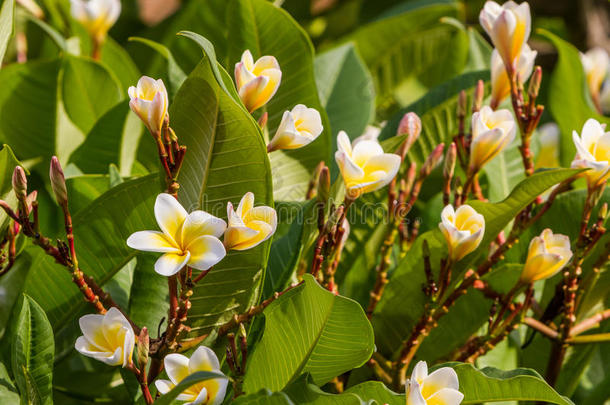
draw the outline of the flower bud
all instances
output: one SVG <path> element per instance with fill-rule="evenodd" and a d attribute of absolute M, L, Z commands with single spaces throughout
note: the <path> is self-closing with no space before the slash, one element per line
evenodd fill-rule
<path fill-rule="evenodd" d="M 541 84 L 542 78 L 542 70 L 540 66 L 537 66 L 534 70 L 534 72 L 530 81 L 528 90 L 528 94 L 530 98 L 535 98 L 538 96 Z"/>
<path fill-rule="evenodd" d="M 483 81 L 484 80 L 478 80 L 477 85 L 476 85 L 473 97 L 473 112 L 479 111 L 481 109 L 483 101 L 485 94 L 485 85 Z"/>
<path fill-rule="evenodd" d="M 479 17 L 480 23 L 491 39 L 506 67 L 508 71 L 513 71 L 516 67 L 516 61 L 528 39 L 531 31 L 531 18 L 529 4 L 525 2 L 518 4 L 512 1 L 508 1 L 501 6 L 493 1 L 487 1 L 480 13 Z"/>
<path fill-rule="evenodd" d="M 465 117 L 467 108 L 467 97 L 466 93 L 463 89 L 459 94 L 458 96 L 457 107 L 457 116 L 460 117 Z"/>
<path fill-rule="evenodd" d="M 130 108 L 143 122 L 151 133 L 156 136 L 160 134 L 164 121 L 166 118 L 168 106 L 168 95 L 162 79 L 155 80 L 147 76 L 142 76 L 135 87 L 133 86 L 129 87 L 128 92 L 130 99 Z"/>
<path fill-rule="evenodd" d="M 470 205 L 463 204 L 455 211 L 452 205 L 448 205 L 441 211 L 441 223 L 438 225 L 446 240 L 449 253 L 449 258 L 453 261 L 459 261 L 468 254 L 474 251 L 480 244 L 485 232 L 485 220 L 483 216 L 475 211 Z"/>
<path fill-rule="evenodd" d="M 453 141 L 449 147 L 446 154 L 445 159 L 443 171 L 443 175 L 445 179 L 450 179 L 453 177 L 457 158 L 457 148 L 455 143 Z"/>
<path fill-rule="evenodd" d="M 532 239 L 529 246 L 527 258 L 520 279 L 521 283 L 531 283 L 538 280 L 546 279 L 553 276 L 563 268 L 572 257 L 569 238 L 565 235 L 555 234 L 547 227 L 540 235 Z"/>
<path fill-rule="evenodd" d="M 470 153 L 470 169 L 476 172 L 485 164 L 491 160 L 513 141 L 515 137 L 517 128 L 516 124 L 510 111 L 505 109 L 494 111 L 488 106 L 484 106 L 480 111 L 473 114 L 471 127 L 472 133 L 472 137 Z"/>
<path fill-rule="evenodd" d="M 242 101 L 249 112 L 252 112 L 266 104 L 274 95 L 279 87 L 281 80 L 282 73 L 278 62 L 274 56 L 264 56 L 254 62 L 251 51 L 247 50 L 242 54 L 241 61 L 236 64 L 234 71 L 237 90 Z"/>
<path fill-rule="evenodd" d="M 403 160 L 411 147 L 415 142 L 418 138 L 421 132 L 422 128 L 422 123 L 420 118 L 417 114 L 413 112 L 409 112 L 403 116 L 399 124 L 397 132 L 397 136 L 407 135 L 407 139 L 403 144 L 400 150 L 399 154 Z"/>
<path fill-rule="evenodd" d="M 146 327 L 142 327 L 142 328 L 138 337 L 137 344 L 137 356 L 138 366 L 140 370 L 146 370 L 146 365 L 148 361 L 149 349 L 149 335 Z"/>
<path fill-rule="evenodd" d="M 26 197 L 27 193 L 27 178 L 25 172 L 21 166 L 16 166 L 13 173 L 12 180 L 12 186 L 15 193 L 18 199 L 22 199 Z"/>
<path fill-rule="evenodd" d="M 285 111 L 280 124 L 273 138 L 270 142 L 267 147 L 268 152 L 280 149 L 294 149 L 302 147 L 314 141 L 321 133 L 323 129 L 320 113 L 316 109 L 308 108 L 304 105 L 298 104 L 290 111 Z"/>
<path fill-rule="evenodd" d="M 428 157 L 424 163 L 421 169 L 420 174 L 421 177 L 427 177 L 441 161 L 443 156 L 444 146 L 443 142 L 436 147 Z"/>
<path fill-rule="evenodd" d="M 330 187 L 331 185 L 329 167 L 325 166 L 321 168 L 319 175 L 318 190 L 318 199 L 323 202 L 327 202 L 330 194 Z"/>
<path fill-rule="evenodd" d="M 51 183 L 52 189 L 58 204 L 63 207 L 68 204 L 68 199 L 66 186 L 64 174 L 58 158 L 54 155 L 51 160 L 49 176 L 50 176 Z"/>

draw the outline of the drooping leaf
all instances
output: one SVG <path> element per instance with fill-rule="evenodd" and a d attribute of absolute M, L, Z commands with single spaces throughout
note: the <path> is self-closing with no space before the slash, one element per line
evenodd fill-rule
<path fill-rule="evenodd" d="M 580 132 L 587 119 L 594 118 L 603 123 L 610 123 L 610 119 L 599 114 L 593 109 L 585 79 L 585 75 L 577 48 L 555 35 L 545 30 L 539 32 L 554 45 L 559 54 L 558 62 L 551 76 L 548 99 L 549 109 L 554 119 L 560 127 L 561 133 L 559 145 L 559 156 L 561 164 L 565 166 L 569 165 L 575 154 L 575 147 L 572 140 L 572 131 Z"/>
<path fill-rule="evenodd" d="M 304 284 L 287 292 L 265 310 L 265 331 L 253 354 L 249 357 L 244 386 L 245 392 L 255 392 L 262 388 L 273 390 L 280 390 L 304 373 L 310 373 L 315 384 L 320 385 L 348 370 L 355 368 L 367 361 L 373 351 L 373 331 L 359 304 L 347 298 L 335 295 L 318 285 L 311 275 L 305 274 Z"/>
<path fill-rule="evenodd" d="M 255 122 L 232 97 L 222 90 L 213 73 L 210 63 L 216 63 L 205 58 L 192 73 L 178 92 L 170 109 L 171 124 L 181 143 L 187 146 L 187 153 L 179 178 L 181 185 L 178 198 L 188 210 L 202 209 L 216 216 L 226 218 L 226 208 L 229 201 L 236 206 L 247 191 L 254 192 L 256 204 L 272 205 L 271 173 L 264 143 Z M 195 288 L 188 320 L 194 334 L 200 335 L 226 320 L 237 311 L 242 311 L 256 301 L 258 297 L 269 246 L 268 242 L 246 251 L 231 251 Z"/>
<path fill-rule="evenodd" d="M 312 45 L 303 29 L 283 10 L 264 0 L 232 0 L 227 11 L 227 25 L 231 27 L 228 38 L 229 52 L 229 61 L 228 68 L 232 69 L 235 63 L 239 61 L 243 52 L 248 48 L 256 59 L 265 55 L 272 55 L 278 60 L 282 74 L 281 84 L 277 92 L 265 107 L 269 114 L 268 129 L 271 138 L 280 124 L 283 113 L 298 104 L 303 104 L 320 112 L 324 129 L 321 135 L 308 146 L 290 151 L 275 151 L 270 156 L 273 171 L 274 191 L 274 199 L 279 200 L 303 200 L 314 168 L 322 160 L 327 161 L 330 157 L 330 131 L 328 119 L 319 99 L 314 74 Z"/>
<path fill-rule="evenodd" d="M 43 309 L 28 295 L 23 295 L 23 299 L 18 316 L 14 318 L 16 323 L 12 343 L 12 368 L 23 402 L 35 404 L 52 404 L 52 382 L 54 347 L 53 331 Z"/>

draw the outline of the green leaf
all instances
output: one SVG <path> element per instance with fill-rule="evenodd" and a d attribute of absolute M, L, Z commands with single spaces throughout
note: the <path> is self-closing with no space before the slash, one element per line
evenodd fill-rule
<path fill-rule="evenodd" d="M 353 138 L 362 135 L 366 127 L 374 118 L 375 108 L 375 91 L 371 76 L 359 55 L 351 42 L 316 56 L 314 63 L 316 82 L 321 102 L 328 115 L 332 132 L 333 144 L 333 150 L 336 150 L 336 135 L 342 129 Z"/>
<path fill-rule="evenodd" d="M 262 389 L 255 393 L 247 395 L 243 395 L 237 398 L 233 403 L 236 405 L 295 405 L 284 392 L 275 392 L 273 393 L 267 389 Z"/>
<path fill-rule="evenodd" d="M 75 242 L 80 266 L 86 274 L 93 277 L 101 287 L 106 283 L 136 255 L 138 251 L 128 248 L 125 242 L 130 234 L 137 231 L 158 228 L 153 213 L 154 200 L 161 187 L 157 173 L 125 182 L 109 190 L 73 216 Z M 64 267 L 56 264 L 51 257 L 43 254 L 37 256 L 26 283 L 26 292 L 30 295 L 45 309 L 53 327 L 57 333 L 72 321 L 73 313 L 88 304 L 83 302 L 81 293 L 72 282 L 70 274 Z M 32 247 L 37 253 L 39 247 Z"/>
<path fill-rule="evenodd" d="M 462 404 L 466 405 L 487 402 L 509 401 L 513 400 L 522 401 L 542 401 L 548 403 L 560 405 L 574 405 L 569 399 L 560 395 L 552 389 L 536 371 L 528 369 L 517 369 L 510 371 L 504 371 L 488 367 L 479 371 L 470 364 L 452 365 L 458 376 L 461 391 L 465 396 Z"/>
<path fill-rule="evenodd" d="M 20 400 L 19 395 L 16 388 L 14 384 L 11 380 L 9 376 L 8 372 L 4 364 L 0 363 L 0 402 L 7 404 L 18 404 Z"/>
<path fill-rule="evenodd" d="M 592 106 L 578 49 L 559 37 L 545 30 L 539 30 L 539 33 L 553 44 L 559 53 L 559 58 L 550 80 L 549 93 L 547 98 L 550 112 L 559 126 L 561 131 L 559 156 L 561 164 L 565 166 L 569 165 L 575 154 L 575 147 L 572 140 L 572 131 L 581 132 L 583 126 L 587 119 L 594 118 L 603 123 L 610 123 L 610 119 L 602 116 L 595 111 Z"/>
<path fill-rule="evenodd" d="M 140 71 L 132 59 L 129 53 L 118 43 L 111 37 L 107 37 L 101 49 L 101 64 L 108 68 L 117 80 L 120 87 L 120 93 L 122 98 L 127 96 L 127 91 L 130 86 L 135 86 L 141 75 Z"/>
<path fill-rule="evenodd" d="M 422 133 L 409 152 L 409 158 L 422 163 L 440 142 L 449 143 L 458 130 L 456 114 L 457 102 L 459 94 L 462 90 L 466 91 L 470 99 L 479 80 L 489 81 L 489 71 L 477 71 L 463 74 L 435 87 L 424 96 L 412 104 L 402 109 L 390 119 L 380 134 L 380 139 L 388 139 L 396 134 L 400 121 L 407 112 L 414 112 L 419 115 L 422 121 Z"/>
<path fill-rule="evenodd" d="M 328 161 L 331 157 L 329 123 L 319 98 L 314 75 L 313 59 L 313 48 L 306 33 L 285 11 L 264 0 L 231 0 L 227 12 L 227 26 L 231 27 L 228 37 L 229 45 L 229 62 L 228 67 L 232 68 L 235 63 L 239 61 L 244 50 L 250 49 L 255 59 L 265 55 L 272 55 L 278 60 L 282 73 L 281 84 L 277 92 L 265 107 L 269 114 L 268 127 L 270 136 L 274 135 L 284 112 L 291 109 L 297 104 L 303 104 L 320 112 L 324 129 L 321 135 L 308 146 L 290 151 L 275 151 L 270 156 L 273 171 L 274 195 L 275 200 L 303 200 L 314 168 L 322 160 Z"/>
<path fill-rule="evenodd" d="M 0 64 L 2 63 L 8 44 L 13 32 L 14 26 L 14 16 L 15 0 L 4 0 L 0 9 Z"/>
<path fill-rule="evenodd" d="M 216 216 L 226 218 L 226 208 L 229 201 L 236 205 L 247 191 L 254 192 L 257 204 L 272 206 L 272 195 L 271 172 L 265 146 L 256 123 L 219 85 L 210 66 L 216 63 L 204 58 L 198 67 L 192 72 L 178 92 L 170 109 L 171 124 L 181 143 L 187 146 L 187 153 L 179 178 L 181 185 L 178 197 L 187 210 L 202 209 Z M 198 335 L 205 333 L 218 324 L 228 320 L 234 313 L 242 311 L 254 303 L 258 298 L 269 246 L 269 242 L 245 251 L 231 251 L 195 288 L 188 320 L 193 334 Z"/>
<path fill-rule="evenodd" d="M 186 75 L 177 63 L 169 49 L 163 45 L 149 39 L 138 37 L 130 37 L 129 40 L 141 43 L 148 46 L 154 50 L 167 61 L 167 73 L 169 81 L 169 94 L 173 97 L 180 87 L 186 78 Z"/>
<path fill-rule="evenodd" d="M 398 394 L 393 392 L 382 383 L 377 381 L 368 381 L 349 388 L 344 392 L 353 393 L 359 396 L 363 400 L 368 401 L 375 400 L 378 404 L 401 405 L 405 404 L 405 399 L 404 394 Z"/>
<path fill-rule="evenodd" d="M 207 371 L 199 371 L 192 374 L 185 378 L 170 391 L 162 396 L 155 400 L 155 404 L 160 405 L 171 405 L 178 395 L 193 385 L 212 379 L 228 379 L 224 374 L 215 372 Z"/>
<path fill-rule="evenodd" d="M 463 69 L 467 60 L 468 38 L 464 31 L 449 24 L 438 24 L 441 17 L 457 17 L 461 11 L 458 3 L 437 2 L 436 4 L 420 3 L 416 7 L 402 13 L 375 21 L 361 27 L 346 38 L 355 42 L 358 50 L 372 74 L 380 101 L 390 97 L 397 87 L 408 78 L 416 76 L 429 87 L 447 80 Z"/>
<path fill-rule="evenodd" d="M 469 201 L 468 204 L 485 217 L 485 235 L 480 246 L 487 247 L 490 242 L 495 239 L 501 230 L 514 219 L 516 215 L 537 197 L 553 186 L 575 175 L 581 171 L 580 169 L 552 169 L 535 173 L 518 184 L 506 199 L 497 203 L 488 203 L 477 201 Z"/>
<path fill-rule="evenodd" d="M 301 405 L 364 405 L 364 403 L 356 394 L 347 392 L 339 394 L 332 394 L 322 391 L 319 387 L 312 383 L 311 378 L 309 374 L 305 374 L 298 379 L 284 390 L 283 392 L 287 394 L 294 403 Z"/>
<path fill-rule="evenodd" d="M 68 194 L 70 198 L 70 208 L 72 213 L 76 214 L 82 209 L 86 208 L 91 202 L 110 189 L 109 179 L 107 175 L 81 175 L 83 176 L 67 177 L 66 179 L 66 183 Z"/>
<path fill-rule="evenodd" d="M 86 134 L 100 117 L 117 103 L 122 97 L 117 81 L 108 70 L 101 64 L 88 59 L 67 55 L 63 62 L 63 72 L 61 84 L 63 102 L 67 113 L 71 120 Z"/>
<path fill-rule="evenodd" d="M 158 275 L 154 270 L 154 264 L 157 259 L 157 255 L 147 254 L 142 254 L 138 256 L 131 288 L 129 306 L 129 313 L 130 317 L 136 324 L 147 327 L 151 336 L 155 336 L 158 327 L 163 317 L 167 315 L 169 304 L 168 284 L 166 278 Z"/>
<path fill-rule="evenodd" d="M 115 164 L 119 167 L 121 176 L 129 176 L 136 157 L 138 147 L 144 128 L 139 118 L 131 112 L 127 100 L 119 103 L 109 110 L 96 122 L 84 141 L 71 156 L 70 161 L 75 164 L 85 173 L 106 173 L 110 164 Z M 153 141 L 148 139 L 146 141 Z"/>
<path fill-rule="evenodd" d="M 15 262 L 9 272 L 0 277 L 0 308 L 4 309 L 0 313 L 0 340 L 8 328 L 8 323 L 10 319 L 13 307 L 22 293 L 24 287 L 24 283 L 32 263 L 32 259 L 26 252 L 19 254 Z"/>
<path fill-rule="evenodd" d="M 320 385 L 345 372 L 361 365 L 369 359 L 373 349 L 373 331 L 361 307 L 355 302 L 347 298 L 335 295 L 321 287 L 311 275 L 305 274 L 304 284 L 287 292 L 265 310 L 265 329 L 262 337 L 248 363 L 244 386 L 245 392 L 254 392 L 262 388 L 279 390 L 294 381 L 303 373 L 310 373 L 315 384 Z"/>
<path fill-rule="evenodd" d="M 27 403 L 38 404 L 52 404 L 52 379 L 54 352 L 54 342 L 52 329 L 43 309 L 30 297 L 24 294 L 19 314 L 15 319 L 16 325 L 12 342 L 12 369 L 23 400 Z"/>

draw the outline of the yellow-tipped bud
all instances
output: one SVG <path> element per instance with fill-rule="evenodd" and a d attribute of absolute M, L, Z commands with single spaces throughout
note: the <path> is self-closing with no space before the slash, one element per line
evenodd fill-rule
<path fill-rule="evenodd" d="M 470 166 L 471 170 L 478 171 L 481 167 L 492 159 L 513 141 L 515 137 L 517 128 L 516 124 L 510 111 L 505 109 L 494 111 L 488 106 L 484 106 L 480 111 L 473 114 L 471 127 L 472 133 L 472 139 L 470 153 Z"/>
<path fill-rule="evenodd" d="M 450 259 L 454 261 L 458 261 L 476 249 L 480 244 L 485 232 L 485 220 L 483 216 L 475 211 L 471 206 L 465 204 L 460 206 L 456 211 L 452 205 L 448 205 L 441 211 L 441 220 L 439 227 L 443 234 L 446 240 L 449 252 Z"/>
<path fill-rule="evenodd" d="M 163 82 L 161 79 L 156 80 L 146 76 L 142 76 L 135 87 L 133 86 L 129 87 L 128 92 L 130 99 L 130 107 L 133 112 L 136 113 L 153 135 L 158 135 L 162 129 L 163 123 L 166 117 L 168 106 L 168 94 Z"/>
<path fill-rule="evenodd" d="M 572 257 L 572 252 L 570 246 L 570 241 L 567 236 L 559 234 L 554 234 L 551 230 L 547 228 L 538 236 L 533 238 L 530 243 L 527 258 L 520 279 L 521 283 L 531 283 L 538 280 L 546 279 L 553 276 L 563 268 Z"/>
<path fill-rule="evenodd" d="M 234 72 L 237 90 L 241 99 L 248 111 L 252 112 L 266 104 L 274 95 L 279 87 L 282 75 L 279 64 L 274 56 L 264 56 L 260 58 L 255 62 L 250 51 L 246 50 L 242 55 L 241 61 L 236 64 Z"/>

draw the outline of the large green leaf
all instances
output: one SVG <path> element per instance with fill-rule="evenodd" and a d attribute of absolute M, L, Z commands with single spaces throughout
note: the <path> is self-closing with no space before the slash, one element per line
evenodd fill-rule
<path fill-rule="evenodd" d="M 375 91 L 371 76 L 359 55 L 352 44 L 345 44 L 316 56 L 314 63 L 316 80 L 321 102 L 327 112 L 332 132 L 333 144 L 333 150 L 336 150 L 336 135 L 342 129 L 353 138 L 361 135 L 374 117 L 375 109 Z"/>
<path fill-rule="evenodd" d="M 368 381 L 349 388 L 344 392 L 353 393 L 359 396 L 362 400 L 369 401 L 373 400 L 380 404 L 399 405 L 403 405 L 405 402 L 404 394 L 397 394 L 388 389 L 383 383 L 376 381 Z"/>
<path fill-rule="evenodd" d="M 14 318 L 16 323 L 12 343 L 12 370 L 23 401 L 32 404 L 52 404 L 52 379 L 54 352 L 54 345 L 53 332 L 44 311 L 31 297 L 24 295 L 18 317 Z"/>
<path fill-rule="evenodd" d="M 198 371 L 190 375 L 185 378 L 170 391 L 158 398 L 155 402 L 155 404 L 160 405 L 171 405 L 178 395 L 193 385 L 208 380 L 221 378 L 226 379 L 227 377 L 223 374 L 215 372 L 209 371 Z"/>
<path fill-rule="evenodd" d="M 70 161 L 75 164 L 85 173 L 107 173 L 109 164 L 115 164 L 119 167 L 121 175 L 126 176 L 131 175 L 131 170 L 136 158 L 138 144 L 143 132 L 143 126 L 139 118 L 131 112 L 127 100 L 117 104 L 102 116 L 95 124 L 87 136 L 86 140 L 75 151 L 71 156 Z M 152 138 L 144 141 L 153 142 Z"/>
<path fill-rule="evenodd" d="M 85 133 L 89 132 L 98 119 L 122 98 L 119 87 L 116 80 L 108 70 L 101 64 L 88 59 L 67 55 L 63 60 L 61 84 L 62 99 L 67 113 L 70 119 Z"/>
<path fill-rule="evenodd" d="M 574 405 L 569 399 L 560 395 L 552 389 L 536 371 L 528 369 L 517 369 L 510 371 L 504 371 L 488 367 L 479 371 L 470 364 L 460 364 L 452 366 L 458 375 L 461 392 L 465 395 L 462 405 L 477 404 L 484 402 L 494 402 L 515 400 L 520 401 L 540 401 L 560 405 Z"/>
<path fill-rule="evenodd" d="M 361 307 L 355 302 L 347 298 L 335 295 L 318 285 L 314 278 L 307 274 L 304 278 L 304 284 L 286 293 L 265 310 L 265 331 L 253 354 L 249 359 L 244 385 L 245 392 L 255 392 L 262 388 L 280 390 L 304 373 L 310 373 L 314 382 L 319 385 L 344 372 L 359 366 L 368 360 L 373 350 L 373 331 Z"/>
<path fill-rule="evenodd" d="M 157 329 L 162 319 L 166 316 L 169 305 L 168 283 L 165 278 L 158 275 L 154 270 L 154 264 L 157 258 L 153 255 L 139 255 L 137 261 L 130 293 L 129 310 L 130 317 L 136 324 L 147 327 L 151 336 L 156 337 Z"/>
<path fill-rule="evenodd" d="M 428 87 L 443 82 L 462 70 L 466 63 L 468 51 L 468 37 L 465 31 L 452 25 L 438 23 L 442 17 L 457 17 L 460 13 L 459 3 L 436 2 L 430 3 L 420 2 L 417 7 L 413 7 L 402 13 L 378 20 L 361 27 L 346 39 L 354 41 L 360 54 L 372 73 L 377 91 L 381 101 L 390 96 L 407 78 L 416 76 Z"/>
<path fill-rule="evenodd" d="M 255 393 L 247 395 L 243 395 L 237 398 L 234 402 L 235 405 L 295 405 L 286 394 L 282 392 L 272 392 L 267 389 L 262 389 Z"/>
<path fill-rule="evenodd" d="M 162 187 L 156 173 L 148 176 L 125 182 L 109 190 L 73 216 L 76 247 L 80 265 L 86 274 L 93 277 L 99 285 L 103 285 L 109 280 L 132 259 L 136 256 L 137 252 L 126 245 L 125 241 L 130 234 L 136 231 L 157 228 L 153 213 L 154 198 Z M 72 283 L 70 273 L 47 255 L 39 254 L 28 276 L 26 283 L 26 292 L 30 295 L 45 309 L 56 333 L 73 320 L 73 313 L 86 305 L 83 301 L 77 287 Z M 38 253 L 39 247 L 30 247 Z"/>
<path fill-rule="evenodd" d="M 11 380 L 9 376 L 8 372 L 4 364 L 0 363 L 0 402 L 7 404 L 18 404 L 20 400 L 19 395 L 16 388 L 14 384 Z"/>
<path fill-rule="evenodd" d="M 309 374 L 305 374 L 285 389 L 283 392 L 287 394 L 294 403 L 301 405 L 364 405 L 365 403 L 354 393 L 349 392 L 338 394 L 332 394 L 322 391 L 319 387 L 312 383 L 311 379 Z"/>
<path fill-rule="evenodd" d="M 10 38 L 11 38 L 14 26 L 14 16 L 15 0 L 4 0 L 0 9 L 0 64 L 2 63 Z"/>
<path fill-rule="evenodd" d="M 319 162 L 330 158 L 330 132 L 329 123 L 319 98 L 314 75 L 313 58 L 313 48 L 305 32 L 285 11 L 264 0 L 232 0 L 227 11 L 227 26 L 232 27 L 229 31 L 229 64 L 227 68 L 232 69 L 234 63 L 239 61 L 244 50 L 250 49 L 255 59 L 265 55 L 272 55 L 278 60 L 282 73 L 282 80 L 278 91 L 266 106 L 269 116 L 268 126 L 270 137 L 274 134 L 281 120 L 283 113 L 299 103 L 318 110 L 321 114 L 324 130 L 318 138 L 308 146 L 290 151 L 275 151 L 270 156 L 273 170 L 274 196 L 275 200 L 303 200 L 314 168 Z"/>
<path fill-rule="evenodd" d="M 556 47 L 559 54 L 558 62 L 551 76 L 548 97 L 549 110 L 560 128 L 561 132 L 559 154 L 561 165 L 569 165 L 575 154 L 575 147 L 572 140 L 572 131 L 581 132 L 583 126 L 587 119 L 594 118 L 602 122 L 610 123 L 610 119 L 602 116 L 595 111 L 592 106 L 578 49 L 559 37 L 547 31 L 541 30 L 540 33 Z"/>
<path fill-rule="evenodd" d="M 178 198 L 188 210 L 200 208 L 220 217 L 226 217 L 226 206 L 229 201 L 236 205 L 247 191 L 254 192 L 257 204 L 272 205 L 272 188 L 269 163 L 260 132 L 254 121 L 232 97 L 222 90 L 215 77 L 208 59 L 204 59 L 192 73 L 178 92 L 170 109 L 171 124 L 181 143 L 187 146 L 187 153 L 179 178 L 181 185 Z M 206 333 L 214 326 L 227 320 L 236 312 L 242 311 L 257 300 L 266 260 L 269 243 L 265 243 L 255 248 L 240 252 L 232 251 L 195 287 L 189 318 L 189 323 L 194 334 Z"/>
<path fill-rule="evenodd" d="M 17 303 L 17 299 L 21 296 L 23 290 L 26 277 L 32 263 L 31 257 L 26 253 L 22 253 L 18 257 L 9 272 L 0 277 L 0 307 L 2 310 L 0 313 L 0 340 L 7 329 L 13 307 Z"/>

